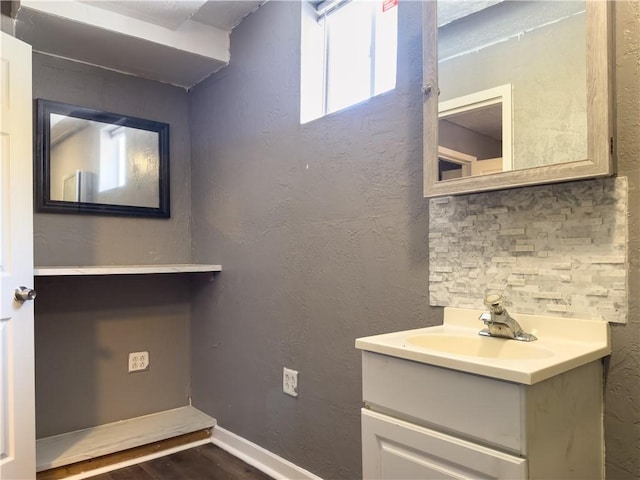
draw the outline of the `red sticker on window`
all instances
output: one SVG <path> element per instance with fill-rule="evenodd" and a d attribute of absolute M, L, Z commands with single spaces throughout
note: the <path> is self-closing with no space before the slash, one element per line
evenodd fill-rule
<path fill-rule="evenodd" d="M 382 11 L 385 12 L 398 5 L 398 0 L 384 0 L 382 6 Z"/>

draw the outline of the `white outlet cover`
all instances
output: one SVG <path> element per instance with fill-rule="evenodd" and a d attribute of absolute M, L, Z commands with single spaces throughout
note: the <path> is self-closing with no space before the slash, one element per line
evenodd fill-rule
<path fill-rule="evenodd" d="M 283 391 L 284 393 L 294 397 L 298 397 L 298 371 L 294 370 L 284 367 L 283 372 Z"/>
<path fill-rule="evenodd" d="M 128 373 L 143 371 L 147 371 L 149 368 L 149 352 L 144 351 L 142 352 L 135 352 L 129 353 L 128 368 Z"/>

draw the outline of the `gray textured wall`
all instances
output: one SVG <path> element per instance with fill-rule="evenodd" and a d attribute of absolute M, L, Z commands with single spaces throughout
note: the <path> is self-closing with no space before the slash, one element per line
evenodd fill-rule
<path fill-rule="evenodd" d="M 190 95 L 192 131 L 193 225 L 194 258 L 224 263 L 224 272 L 214 284 L 200 287 L 195 294 L 192 333 L 193 392 L 195 405 L 214 415 L 221 425 L 326 478 L 357 478 L 360 474 L 360 359 L 352 341 L 359 336 L 441 322 L 441 309 L 427 307 L 428 272 L 427 203 L 421 196 L 420 2 L 400 2 L 399 78 L 396 90 L 357 107 L 299 127 L 298 122 L 299 7 L 295 3 L 269 2 L 240 25 L 232 34 L 232 65 L 195 88 Z M 628 325 L 612 327 L 614 352 L 608 373 L 606 397 L 607 474 L 610 479 L 638 478 L 639 336 L 638 261 L 640 212 L 638 163 L 638 2 L 617 2 L 618 30 L 618 115 L 620 175 L 629 176 L 630 232 L 630 307 Z M 282 365 L 300 370 L 300 397 L 296 400 L 281 394 Z"/>
<path fill-rule="evenodd" d="M 190 278 L 183 276 L 151 276 L 106 278 L 36 278 L 38 297 L 36 304 L 36 399 L 37 433 L 40 437 L 186 405 L 189 393 L 189 356 Z M 78 215 L 34 214 L 35 265 L 182 263 L 190 261 L 190 148 L 187 94 L 184 90 L 164 84 L 35 53 L 33 59 L 33 98 L 44 98 L 170 123 L 172 218 L 168 220 Z M 128 352 L 150 351 L 150 372 L 127 374 Z"/>
<path fill-rule="evenodd" d="M 605 393 L 605 428 L 607 479 L 640 479 L 640 1 L 628 1 L 616 1 L 616 35 L 617 141 L 618 175 L 628 177 L 629 187 L 629 203 L 628 222 L 629 228 L 628 259 L 629 263 L 628 282 L 629 311 L 627 325 L 611 325 L 613 353 L 610 360 Z"/>
<path fill-rule="evenodd" d="M 11 5 L 9 1 L 0 1 L 0 31 L 13 35 L 15 31 L 15 26 L 13 21 L 10 16 L 11 9 Z"/>
<path fill-rule="evenodd" d="M 170 124 L 171 215 L 171 219 L 143 219 L 86 215 L 34 214 L 34 260 L 36 265 L 81 265 L 171 263 L 188 263 L 191 257 L 190 234 L 190 144 L 187 93 L 182 89 L 165 84 L 40 54 L 33 53 L 33 98 L 41 98 L 145 118 Z"/>
<path fill-rule="evenodd" d="M 221 261 L 224 271 L 214 283 L 198 290 L 194 299 L 192 328 L 193 404 L 216 417 L 220 425 L 326 478 L 357 478 L 360 474 L 360 438 L 361 360 L 353 341 L 360 336 L 439 323 L 442 311 L 428 308 L 427 202 L 422 196 L 421 3 L 403 4 L 400 10 L 398 74 L 397 89 L 351 109 L 300 126 L 299 121 L 299 75 L 300 3 L 272 1 L 244 20 L 232 33 L 231 65 L 190 91 L 192 138 L 192 189 L 194 258 L 200 261 Z M 295 399 L 282 394 L 282 366 L 299 370 L 299 397 Z"/>
<path fill-rule="evenodd" d="M 187 405 L 190 390 L 189 359 L 190 278 L 182 275 L 140 275 L 142 276 L 36 278 L 35 287 L 38 292 L 35 320 L 36 376 L 36 421 L 38 438 L 67 432 Z M 129 374 L 127 370 L 129 352 L 149 351 L 150 367 L 148 371 Z"/>

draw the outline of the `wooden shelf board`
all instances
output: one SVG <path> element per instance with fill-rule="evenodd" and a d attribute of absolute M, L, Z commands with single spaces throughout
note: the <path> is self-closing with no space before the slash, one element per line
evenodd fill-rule
<path fill-rule="evenodd" d="M 206 264 L 169 264 L 165 265 L 133 265 L 111 266 L 50 266 L 34 267 L 34 276 L 69 276 L 92 275 L 113 275 L 136 274 L 153 274 L 176 273 L 221 272 L 221 265 Z"/>
<path fill-rule="evenodd" d="M 216 427 L 216 420 L 191 406 L 187 406 L 157 413 L 40 439 L 36 440 L 36 468 L 37 472 L 75 463 L 129 449 L 204 429 Z"/>

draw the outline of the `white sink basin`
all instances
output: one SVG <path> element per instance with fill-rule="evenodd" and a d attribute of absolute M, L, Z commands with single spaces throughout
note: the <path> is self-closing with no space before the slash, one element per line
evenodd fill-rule
<path fill-rule="evenodd" d="M 407 343 L 418 347 L 445 353 L 468 356 L 510 360 L 525 360 L 546 358 L 554 355 L 553 351 L 543 347 L 537 346 L 535 342 L 507 341 L 497 338 L 462 335 L 450 335 L 433 333 L 411 335 L 407 336 Z"/>
<path fill-rule="evenodd" d="M 478 318 L 483 311 L 446 307 L 443 325 L 360 338 L 356 340 L 356 348 L 423 363 L 530 385 L 611 354 L 608 323 L 601 321 L 561 318 L 519 314 L 510 312 L 526 332 L 533 334 L 539 339 L 530 343 L 508 339 L 479 336 L 478 332 L 484 325 Z"/>

